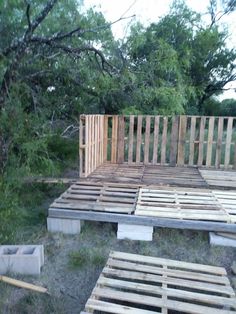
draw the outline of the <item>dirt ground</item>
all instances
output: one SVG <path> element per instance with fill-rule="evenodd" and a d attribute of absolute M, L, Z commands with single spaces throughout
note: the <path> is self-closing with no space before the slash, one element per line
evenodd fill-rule
<path fill-rule="evenodd" d="M 232 276 L 230 268 L 233 261 L 236 260 L 236 249 L 219 247 L 210 247 L 208 241 L 208 233 L 159 228 L 155 230 L 153 242 L 148 242 L 121 240 L 117 240 L 116 235 L 116 224 L 90 222 L 86 222 L 83 227 L 80 235 L 72 236 L 67 236 L 60 234 L 47 234 L 45 225 L 35 229 L 33 239 L 29 237 L 29 241 L 36 243 L 43 243 L 45 248 L 45 265 L 42 270 L 41 277 L 13 276 L 29 282 L 44 286 L 49 289 L 50 295 L 44 295 L 20 289 L 1 283 L 0 286 L 0 313 L 6 314 L 11 313 L 19 314 L 24 313 L 42 314 L 61 313 L 71 314 L 78 313 L 82 310 L 94 286 L 111 250 L 115 250 L 186 261 L 225 267 L 230 277 Z M 76 257 L 83 257 L 77 261 Z M 76 256 L 74 262 L 72 256 Z"/>

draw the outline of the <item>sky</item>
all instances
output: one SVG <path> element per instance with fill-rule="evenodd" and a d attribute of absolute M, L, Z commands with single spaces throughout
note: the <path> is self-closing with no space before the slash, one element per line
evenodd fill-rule
<path fill-rule="evenodd" d="M 135 15 L 135 17 L 131 19 L 126 19 L 118 22 L 112 25 L 112 30 L 115 38 L 120 39 L 127 36 L 130 24 L 135 21 L 139 21 L 146 26 L 153 22 L 157 22 L 159 18 L 168 13 L 169 7 L 173 0 L 84 0 L 84 7 L 89 8 L 95 6 L 97 10 L 101 11 L 108 21 L 113 22 L 117 20 L 121 17 L 125 17 Z M 222 23 L 226 23 L 229 28 L 230 37 L 228 41 L 228 46 L 231 48 L 236 48 L 236 11 L 229 17 L 222 19 Z M 186 0 L 186 4 L 192 9 L 202 14 L 206 13 L 208 4 L 209 2 L 205 0 Z M 236 94 L 234 90 L 231 90 L 224 93 L 220 98 L 220 100 L 226 98 L 236 98 Z M 236 81 L 225 86 L 228 88 L 236 88 Z M 207 15 L 204 15 L 206 20 L 207 23 Z"/>

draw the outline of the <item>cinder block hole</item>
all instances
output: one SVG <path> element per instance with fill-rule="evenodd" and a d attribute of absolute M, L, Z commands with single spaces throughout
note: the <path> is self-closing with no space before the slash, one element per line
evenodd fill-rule
<path fill-rule="evenodd" d="M 34 253 L 35 249 L 36 248 L 27 248 L 23 250 L 22 253 L 27 255 L 28 254 L 29 255 Z"/>
<path fill-rule="evenodd" d="M 19 248 L 4 248 L 3 250 L 3 254 L 6 255 L 13 255 L 17 253 L 18 249 Z"/>

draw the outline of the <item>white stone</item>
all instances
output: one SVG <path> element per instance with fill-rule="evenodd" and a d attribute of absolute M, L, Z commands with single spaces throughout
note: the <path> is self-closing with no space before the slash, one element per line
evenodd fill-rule
<path fill-rule="evenodd" d="M 47 228 L 49 232 L 60 232 L 66 234 L 79 234 L 81 230 L 81 220 L 69 219 L 53 218 L 49 217 L 47 219 Z"/>
<path fill-rule="evenodd" d="M 2 245 L 0 248 L 0 274 L 5 274 L 11 272 L 22 274 L 31 275 L 40 275 L 41 268 L 44 264 L 44 250 L 43 245 Z"/>
<path fill-rule="evenodd" d="M 210 244 L 213 245 L 225 246 L 236 247 L 236 239 L 234 239 L 226 237 L 219 235 L 214 232 L 210 232 L 209 235 Z"/>
<path fill-rule="evenodd" d="M 153 235 L 153 227 L 151 226 L 146 226 L 130 224 L 122 224 L 118 223 L 117 238 L 120 239 L 139 240 L 148 241 L 152 241 Z"/>

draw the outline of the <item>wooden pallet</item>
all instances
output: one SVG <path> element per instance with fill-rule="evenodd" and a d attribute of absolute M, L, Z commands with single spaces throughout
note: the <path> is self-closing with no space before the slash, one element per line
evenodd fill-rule
<path fill-rule="evenodd" d="M 215 170 L 211 170 L 199 169 L 200 172 L 202 176 L 205 180 L 209 186 L 216 187 L 220 187 L 229 189 L 233 189 L 236 188 L 236 171 L 231 171 Z"/>
<path fill-rule="evenodd" d="M 135 215 L 150 216 L 166 218 L 212 221 L 230 222 L 230 216 L 223 208 L 219 201 L 211 191 L 203 192 L 204 191 L 198 192 L 193 189 L 192 190 L 188 189 L 182 190 L 178 189 L 153 189 L 141 188 L 139 191 L 138 199 L 135 212 Z"/>
<path fill-rule="evenodd" d="M 130 184 L 134 183 L 144 185 L 160 185 L 179 186 L 183 186 L 203 188 L 207 187 L 205 180 L 201 176 L 197 168 L 178 167 L 174 167 L 153 165 L 145 165 L 141 164 L 137 165 L 131 165 L 126 163 L 118 164 L 105 163 L 96 169 L 88 178 L 91 180 L 98 180 L 112 182 L 121 182 Z"/>
<path fill-rule="evenodd" d="M 234 191 L 227 191 L 213 190 L 213 193 L 218 200 L 229 215 L 230 216 L 230 220 L 232 223 L 236 223 L 236 192 Z"/>
<path fill-rule="evenodd" d="M 186 313 L 217 314 L 236 313 L 236 300 L 234 291 L 230 285 L 225 269 L 221 267 L 210 266 L 146 256 L 119 252 L 111 252 L 108 261 L 101 274 L 92 293 L 85 306 L 85 312 L 94 313 L 144 314 L 159 313 Z"/>
<path fill-rule="evenodd" d="M 52 203 L 50 207 L 59 209 L 61 208 L 66 210 L 66 209 L 109 212 L 116 213 L 129 214 L 133 212 L 135 208 L 136 201 L 138 190 L 138 188 L 134 188 L 123 185 L 115 186 L 117 185 L 106 183 L 100 183 L 81 181 L 74 184 L 68 189 L 58 198 Z"/>

